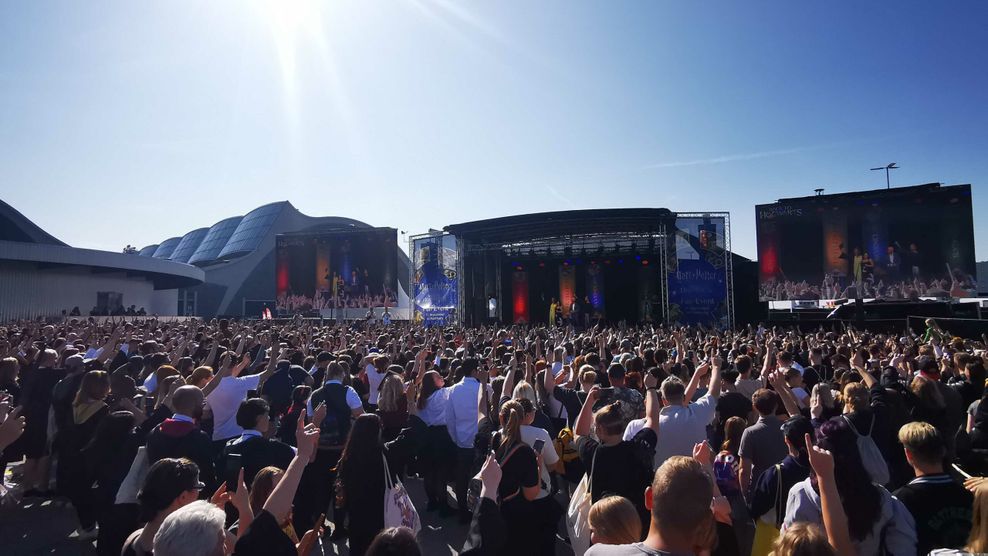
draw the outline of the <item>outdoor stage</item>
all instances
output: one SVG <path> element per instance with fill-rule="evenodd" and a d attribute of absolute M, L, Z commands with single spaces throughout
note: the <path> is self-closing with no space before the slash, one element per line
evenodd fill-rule
<path fill-rule="evenodd" d="M 583 325 L 592 322 L 675 322 L 730 326 L 734 323 L 733 275 L 730 251 L 730 226 L 728 213 L 675 213 L 664 208 L 580 210 L 512 216 L 446 226 L 445 231 L 410 238 L 412 261 L 413 318 L 436 324 L 455 321 L 469 325 L 488 323 L 547 323 L 551 304 L 555 299 L 563 320 Z M 575 320 L 569 312 L 575 301 L 578 311 Z"/>

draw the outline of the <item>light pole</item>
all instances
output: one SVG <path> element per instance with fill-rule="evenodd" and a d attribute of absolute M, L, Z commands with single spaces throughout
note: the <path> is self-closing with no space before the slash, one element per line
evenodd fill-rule
<path fill-rule="evenodd" d="M 890 182 L 889 171 L 893 169 L 898 169 L 899 167 L 894 162 L 882 167 L 871 168 L 872 171 L 885 170 L 887 179 L 887 189 L 890 189 Z"/>

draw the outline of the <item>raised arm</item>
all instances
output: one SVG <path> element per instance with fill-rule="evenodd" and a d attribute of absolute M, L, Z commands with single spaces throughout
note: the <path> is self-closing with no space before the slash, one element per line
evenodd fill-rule
<path fill-rule="evenodd" d="M 821 502 L 822 516 L 828 539 L 837 556 L 854 556 L 856 551 L 850 537 L 849 532 L 847 518 L 840 499 L 834 475 L 834 459 L 830 452 L 813 446 L 810 435 L 806 433 L 804 437 L 811 467 L 817 476 Z"/>
<path fill-rule="evenodd" d="M 644 381 L 646 387 L 645 396 L 645 427 L 653 430 L 658 437 L 659 431 L 659 427 L 661 404 L 656 386 L 658 381 L 652 374 L 646 374 Z"/>
<path fill-rule="evenodd" d="M 721 377 L 721 369 L 724 361 L 718 356 L 715 355 L 712 359 L 712 370 L 708 387 L 708 392 L 714 399 L 719 398 L 721 391 L 722 382 Z"/>
<path fill-rule="evenodd" d="M 698 389 L 701 380 L 705 378 L 709 369 L 709 361 L 697 367 L 686 388 L 684 395 L 684 402 L 688 403 L 692 400 Z"/>
<path fill-rule="evenodd" d="M 791 389 L 788 385 L 784 375 L 779 372 L 771 372 L 767 378 L 779 396 L 789 416 L 795 416 L 800 414 L 798 403 Z"/>
<path fill-rule="evenodd" d="M 594 386 L 590 391 L 587 398 L 582 407 L 574 427 L 574 435 L 579 436 L 589 436 L 593 419 L 593 407 L 599 397 L 599 386 Z"/>
<path fill-rule="evenodd" d="M 282 478 L 275 487 L 264 503 L 263 509 L 273 515 L 278 523 L 283 523 L 291 511 L 294 498 L 304 469 L 311 460 L 315 450 L 315 443 L 318 438 L 319 430 L 314 424 L 304 425 L 304 412 L 297 421 L 296 438 L 297 453 L 289 465 Z"/>
<path fill-rule="evenodd" d="M 509 371 L 505 377 L 505 382 L 502 389 L 502 397 L 506 397 L 511 398 L 512 396 L 516 380 L 517 368 L 517 360 L 516 356 L 512 356 L 511 361 L 511 366 Z"/>
<path fill-rule="evenodd" d="M 556 384 L 554 374 L 552 369 L 554 365 L 550 364 L 545 367 L 544 376 L 543 386 L 545 391 L 547 395 L 551 397 L 555 388 Z"/>

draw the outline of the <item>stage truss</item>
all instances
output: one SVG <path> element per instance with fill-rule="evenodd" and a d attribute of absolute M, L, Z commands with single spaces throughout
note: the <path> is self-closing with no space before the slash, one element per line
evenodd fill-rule
<path fill-rule="evenodd" d="M 654 219 L 639 227 L 648 230 L 634 230 L 634 226 L 612 221 L 607 231 L 594 233 L 575 232 L 538 234 L 537 227 L 527 229 L 533 231 L 533 237 L 522 237 L 527 233 L 519 233 L 518 228 L 512 229 L 503 242 L 460 237 L 455 233 L 434 231 L 409 237 L 409 253 L 412 260 L 409 282 L 412 295 L 411 310 L 414 314 L 415 240 L 452 235 L 456 239 L 458 295 L 455 315 L 457 324 L 467 322 L 468 294 L 465 282 L 467 275 L 465 265 L 468 256 L 472 255 L 497 252 L 508 258 L 527 259 L 533 257 L 570 257 L 579 258 L 636 254 L 653 254 L 667 263 L 659 274 L 659 307 L 662 322 L 670 322 L 669 278 L 668 265 L 677 256 L 675 246 L 675 221 L 680 218 L 723 219 L 723 248 L 718 250 L 725 270 L 726 290 L 726 312 L 724 324 L 733 328 L 735 323 L 734 285 L 730 217 L 729 212 L 682 212 L 668 213 L 670 217 Z M 495 287 L 498 292 L 503 291 L 500 266 L 495 268 Z M 499 311 L 503 310 L 504 300 L 498 299 Z"/>

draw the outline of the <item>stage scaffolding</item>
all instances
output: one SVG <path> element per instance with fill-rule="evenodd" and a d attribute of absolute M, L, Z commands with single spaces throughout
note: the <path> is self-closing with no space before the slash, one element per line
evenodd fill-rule
<path fill-rule="evenodd" d="M 585 259 L 642 254 L 663 262 L 658 271 L 658 306 L 661 322 L 670 321 L 669 270 L 677 267 L 676 236 L 679 231 L 675 223 L 680 219 L 723 220 L 723 246 L 703 252 L 707 263 L 716 258 L 715 267 L 724 269 L 726 276 L 726 314 L 720 323 L 731 327 L 735 324 L 733 269 L 731 250 L 730 215 L 726 212 L 702 212 L 674 213 L 665 209 L 595 209 L 514 216 L 447 226 L 443 232 L 436 231 L 409 237 L 409 253 L 412 260 L 410 281 L 411 312 L 415 311 L 414 289 L 416 258 L 414 244 L 417 239 L 450 235 L 455 238 L 457 258 L 456 267 L 458 294 L 455 316 L 458 323 L 486 321 L 486 303 L 482 313 L 479 301 L 491 292 L 483 290 L 491 288 L 497 293 L 498 311 L 503 317 L 510 314 L 509 299 L 503 299 L 502 266 L 504 261 L 530 261 L 536 258 L 558 259 L 562 258 Z M 467 268 L 479 262 L 483 268 Z M 686 238 L 693 242 L 698 238 Z"/>

